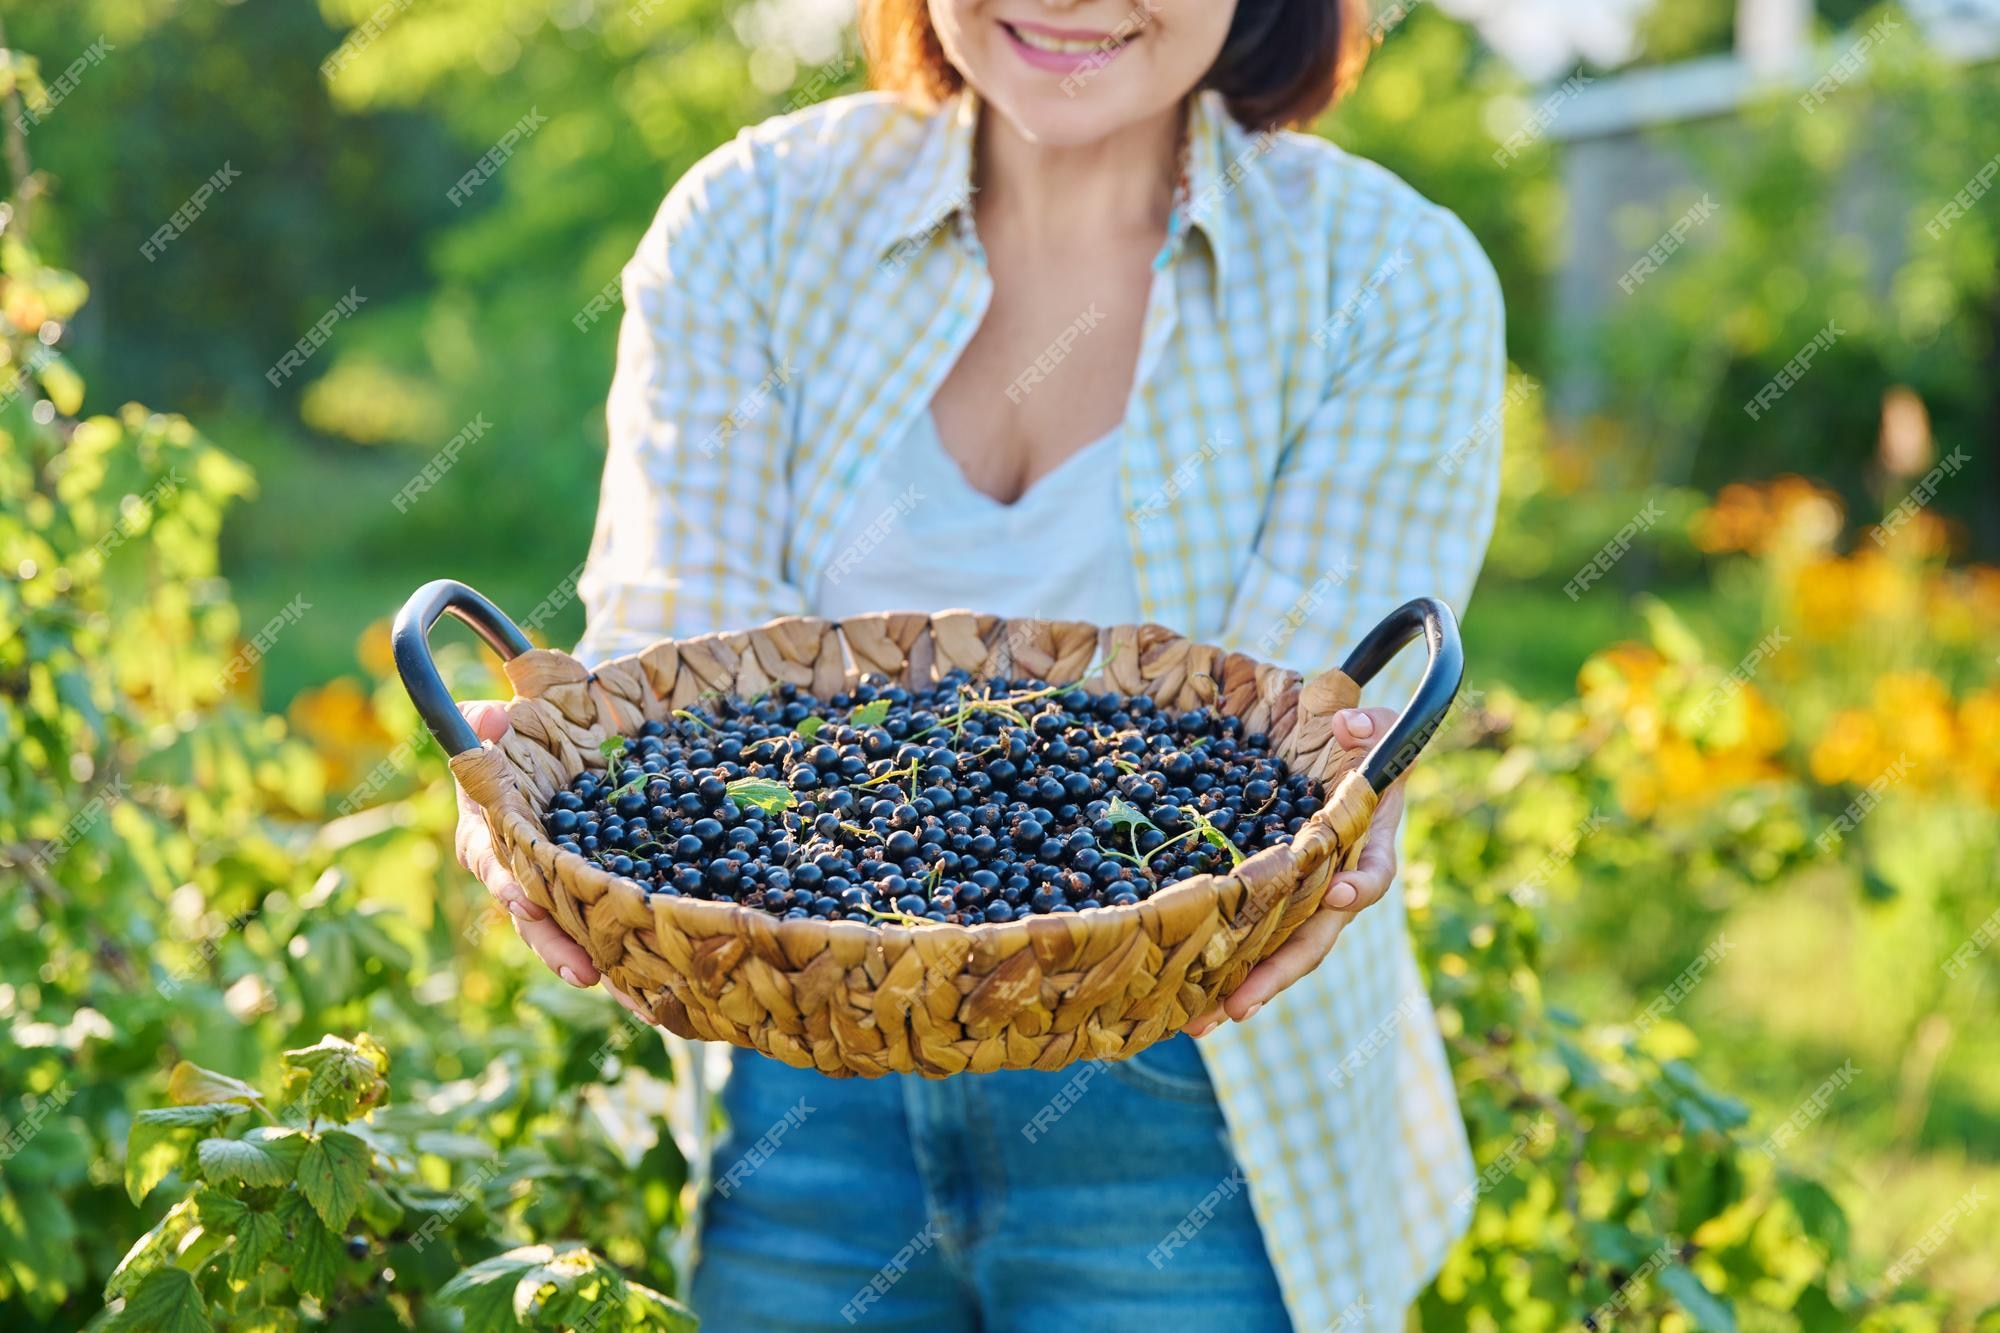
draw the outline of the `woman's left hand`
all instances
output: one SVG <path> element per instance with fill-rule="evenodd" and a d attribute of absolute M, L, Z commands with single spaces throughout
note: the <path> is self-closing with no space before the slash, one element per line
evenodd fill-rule
<path fill-rule="evenodd" d="M 1306 920 L 1278 950 L 1252 970 L 1223 1002 L 1188 1024 L 1189 1035 L 1202 1038 L 1226 1020 L 1247 1021 L 1273 996 L 1317 968 L 1331 950 L 1343 929 L 1359 912 L 1384 897 L 1397 872 L 1397 834 L 1404 805 L 1404 778 L 1400 777 L 1384 793 L 1370 822 L 1365 845 L 1355 866 L 1332 877 L 1320 911 Z M 1345 709 L 1334 718 L 1334 737 L 1344 749 L 1364 748 L 1385 732 L 1399 716 L 1394 709 Z"/>

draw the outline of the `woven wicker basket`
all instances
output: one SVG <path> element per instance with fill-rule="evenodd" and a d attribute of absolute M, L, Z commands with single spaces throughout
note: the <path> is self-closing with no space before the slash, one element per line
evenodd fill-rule
<path fill-rule="evenodd" d="M 681 1037 L 725 1041 L 834 1076 L 1059 1068 L 1080 1059 L 1123 1059 L 1172 1034 L 1224 996 L 1317 910 L 1332 874 L 1356 858 L 1380 791 L 1410 763 L 1445 714 L 1463 669 L 1451 612 L 1430 598 L 1409 602 L 1376 628 L 1341 668 L 1313 678 L 1188 640 L 1159 626 L 1006 620 L 965 611 L 776 620 L 755 629 L 660 643 L 589 670 L 565 653 L 536 649 L 490 602 L 464 585 L 442 580 L 419 589 L 396 620 L 393 645 L 404 682 L 464 788 L 485 813 L 499 853 L 530 896 L 585 948 L 602 974 Z M 1147 694 L 1169 710 L 1214 706 L 1270 737 L 1287 768 L 1322 779 L 1328 800 L 1289 843 L 1261 850 L 1227 874 L 1195 876 L 1137 904 L 983 925 L 914 927 L 775 917 L 755 908 L 683 897 L 655 896 L 554 846 L 540 820 L 548 799 L 583 769 L 604 766 L 597 745 L 717 692 L 751 697 L 782 681 L 822 698 L 849 688 L 866 672 L 919 687 L 952 669 Z M 517 697 L 507 706 L 513 730 L 499 744 L 483 745 L 466 724 L 434 668 L 426 636 L 447 611 L 470 624 L 503 658 Z M 1420 632 L 1430 647 L 1424 681 L 1395 726 L 1363 756 L 1333 742 L 1332 714 L 1359 702 L 1359 685 Z"/>

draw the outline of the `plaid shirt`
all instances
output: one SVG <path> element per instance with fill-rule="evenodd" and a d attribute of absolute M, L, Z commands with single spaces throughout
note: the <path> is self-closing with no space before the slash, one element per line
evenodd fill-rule
<path fill-rule="evenodd" d="M 1466 228 L 1387 172 L 1308 135 L 1247 135 L 1207 93 L 1192 109 L 1185 183 L 1156 270 L 1120 451 L 1124 503 L 1145 616 L 1191 635 L 1311 672 L 1335 663 L 1387 610 L 1420 593 L 1464 607 L 1490 535 L 1498 482 L 1504 359 L 1500 294 L 1491 268 Z M 880 94 L 842 98 L 746 131 L 679 181 L 628 267 L 600 514 L 582 586 L 590 624 L 579 654 L 594 661 L 653 641 L 807 612 L 832 545 L 875 507 L 892 512 L 901 485 L 876 465 L 917 420 L 979 326 L 993 287 L 968 210 L 975 106 L 964 96 L 926 114 Z M 1244 1025 L 1226 1024 L 1201 1044 L 1288 1304 L 1299 1329 L 1394 1327 L 1468 1220 L 1473 1169 L 1439 1032 L 1412 955 L 1399 893 L 1357 917 L 1326 962 Z M 1415 683 L 1414 648 L 1371 686 L 1371 700 L 1397 706 Z"/>

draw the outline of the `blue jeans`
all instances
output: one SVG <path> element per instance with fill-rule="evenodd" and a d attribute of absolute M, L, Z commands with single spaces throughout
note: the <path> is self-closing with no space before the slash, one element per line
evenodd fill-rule
<path fill-rule="evenodd" d="M 1161 1333 L 1167 1329 L 1283 1330 L 1290 1327 L 1222 1116 L 1192 1039 L 1179 1035 L 1125 1062 L 1075 1065 L 1054 1073 L 1012 1071 L 934 1081 L 912 1076 L 835 1080 L 741 1052 L 722 1097 L 731 1127 L 718 1144 L 691 1301 L 708 1333 L 774 1333 L 779 1330 L 893 1329 L 939 1333 L 1061 1329 L 1068 1333 Z"/>

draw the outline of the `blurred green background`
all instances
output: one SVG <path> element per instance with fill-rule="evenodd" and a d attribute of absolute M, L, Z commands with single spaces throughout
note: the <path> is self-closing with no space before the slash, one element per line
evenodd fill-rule
<path fill-rule="evenodd" d="M 1555 1327 L 1600 1304 L 1667 1233 L 1679 1256 L 1627 1319 L 1667 1327 L 1966 1327 L 2000 1295 L 2000 1207 L 1956 1208 L 1967 1190 L 2000 1188 L 2000 1054 L 1991 941 L 2000 900 L 2000 199 L 1984 195 L 2000 140 L 2000 15 L 1992 5 L 1700 0 L 1571 9 L 1525 0 L 1399 5 L 1357 93 L 1315 128 L 1461 214 L 1487 247 L 1506 287 L 1514 384 L 1501 529 L 1467 622 L 1474 709 L 1420 778 L 1411 907 L 1484 1163 L 1516 1139 L 1524 1106 L 1559 1107 L 1564 1142 L 1489 1191 L 1476 1233 L 1425 1301 L 1430 1326 Z M 430 1090 L 506 1063 L 522 1089 L 508 1125 L 451 1123 L 517 1153 L 581 1105 L 642 1105 L 645 1085 L 587 1059 L 611 1020 L 542 985 L 506 940 L 465 935 L 476 890 L 449 865 L 442 767 L 387 675 L 383 621 L 419 582 L 464 578 L 518 614 L 539 604 L 582 560 L 593 516 L 616 320 L 590 314 L 676 176 L 747 123 L 863 85 L 845 0 L 244 0 L 5 0 L 8 367 L 34 370 L 0 401 L 12 481 L 0 543 L 11 642 L 0 662 L 9 764 L 0 853 L 58 845 L 52 881 L 9 890 L 0 1019 L 14 1034 L 5 1095 L 87 1086 L 74 1162 L 50 1169 L 70 1230 L 24 1211 L 31 1190 L 0 1191 L 0 1259 L 20 1236 L 0 1313 L 29 1326 L 77 1327 L 127 1241 L 158 1219 L 115 1188 L 131 1109 L 159 1099 L 174 1055 L 268 1077 L 282 1046 L 368 1025 Z M 458 1253 L 566 1234 L 519 1185 L 566 1169 L 579 1198 L 622 1197 L 627 1130 L 606 1128 L 591 1165 L 543 1152 Z M 669 1289 L 679 1200 L 586 1229 L 616 1262 Z M 79 560 L 173 459 L 205 461 L 99 569 Z M 70 834 L 101 773 L 167 762 L 121 814 Z M 1661 1023 L 1632 1021 L 1719 938 L 1729 950 Z M 361 298 L 294 376 L 266 374 L 330 307 Z M 534 125 L 491 179 L 455 202 L 454 184 L 524 116 Z M 1856 1072 L 1775 1154 L 1761 1145 L 1849 1061 Z M 191 991 L 119 983 L 100 959 L 112 945 L 131 967 L 189 977 Z M 459 433 L 476 436 L 413 505 L 395 497 Z M 273 616 L 284 623 L 240 683 L 214 677 Z M 1578 596 L 1576 577 L 1639 514 L 1633 548 Z M 193 421 L 210 446 L 142 414 L 74 429 L 131 401 Z M 27 1247 L 82 1228 L 106 1236 L 61 1264 Z M 311 909 L 339 903 L 376 932 L 347 938 Z M 159 233 L 208 180 L 227 182 L 173 235 Z M 572 642 L 581 610 L 563 604 L 543 638 Z M 470 653 L 457 655 L 464 689 L 497 689 Z M 128 850 L 139 826 L 166 851 L 141 866 Z M 361 1293 L 344 1310 L 423 1317 Z M 1827 345 L 1795 379 L 1783 368 L 1816 338 Z"/>

